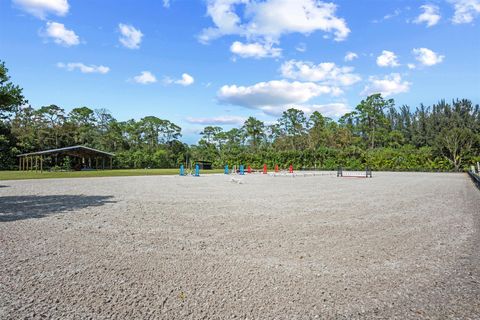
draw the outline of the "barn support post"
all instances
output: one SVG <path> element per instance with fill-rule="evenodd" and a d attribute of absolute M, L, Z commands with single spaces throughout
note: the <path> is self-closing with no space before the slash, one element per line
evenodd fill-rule
<path fill-rule="evenodd" d="M 113 159 L 114 158 L 110 157 L 110 171 L 113 167 Z"/>
<path fill-rule="evenodd" d="M 43 155 L 41 155 L 40 158 L 40 172 L 44 173 L 43 172 Z"/>
<path fill-rule="evenodd" d="M 105 157 L 102 157 L 102 170 L 106 169 L 105 168 Z"/>

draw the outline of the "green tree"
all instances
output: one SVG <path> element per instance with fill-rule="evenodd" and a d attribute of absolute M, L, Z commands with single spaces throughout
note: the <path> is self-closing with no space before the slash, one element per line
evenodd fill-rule
<path fill-rule="evenodd" d="M 246 136 L 250 138 L 250 142 L 253 149 L 256 149 L 260 143 L 264 135 L 264 129 L 265 127 L 263 122 L 253 117 L 249 117 L 244 123 L 243 128 L 246 134 Z"/>

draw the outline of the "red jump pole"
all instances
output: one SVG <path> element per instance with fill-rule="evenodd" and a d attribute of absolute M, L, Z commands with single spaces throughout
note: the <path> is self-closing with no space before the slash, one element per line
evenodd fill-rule
<path fill-rule="evenodd" d="M 249 166 L 248 164 L 247 171 L 249 173 L 253 172 L 252 171 L 250 164 Z"/>
<path fill-rule="evenodd" d="M 268 165 L 264 164 L 263 169 L 263 174 L 267 174 L 267 166 Z"/>
<path fill-rule="evenodd" d="M 275 166 L 275 171 L 276 173 L 279 172 L 279 168 L 277 163 Z"/>
<path fill-rule="evenodd" d="M 293 173 L 293 165 L 290 165 L 289 168 L 289 173 Z"/>

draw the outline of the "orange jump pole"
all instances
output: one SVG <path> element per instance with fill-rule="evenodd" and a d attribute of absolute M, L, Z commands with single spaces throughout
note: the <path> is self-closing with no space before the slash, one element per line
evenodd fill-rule
<path fill-rule="evenodd" d="M 275 172 L 278 173 L 279 172 L 279 168 L 277 163 L 275 166 Z"/>

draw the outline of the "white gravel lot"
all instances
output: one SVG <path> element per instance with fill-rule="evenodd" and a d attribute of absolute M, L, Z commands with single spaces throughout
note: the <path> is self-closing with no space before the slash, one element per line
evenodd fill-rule
<path fill-rule="evenodd" d="M 373 179 L 338 178 L 329 175 L 310 177 L 275 177 L 258 174 L 238 177 L 242 183 L 234 183 L 225 175 L 193 177 L 166 176 L 0 181 L 0 319 L 225 319 L 230 318 L 247 319 L 480 319 L 480 193 L 465 174 L 422 173 L 374 173 Z"/>

